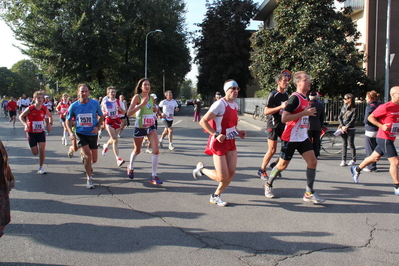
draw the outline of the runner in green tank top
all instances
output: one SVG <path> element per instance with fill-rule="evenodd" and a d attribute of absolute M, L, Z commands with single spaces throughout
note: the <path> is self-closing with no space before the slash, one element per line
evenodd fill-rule
<path fill-rule="evenodd" d="M 143 78 L 139 80 L 136 86 L 131 104 L 127 112 L 128 117 L 136 113 L 137 113 L 137 118 L 135 123 L 134 136 L 134 149 L 131 154 L 130 158 L 130 162 L 127 168 L 127 174 L 130 179 L 134 179 L 134 163 L 139 153 L 140 155 L 143 140 L 146 135 L 153 146 L 152 161 L 152 173 L 150 183 L 155 185 L 159 185 L 163 183 L 157 176 L 157 172 L 159 157 L 159 146 L 155 123 L 153 99 L 150 95 L 150 84 L 149 79 Z"/>

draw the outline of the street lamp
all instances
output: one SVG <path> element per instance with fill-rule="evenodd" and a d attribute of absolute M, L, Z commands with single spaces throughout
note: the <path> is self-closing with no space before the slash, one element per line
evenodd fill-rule
<path fill-rule="evenodd" d="M 145 78 L 147 78 L 147 53 L 148 39 L 148 35 L 152 33 L 161 32 L 163 31 L 159 29 L 154 30 L 156 31 L 151 31 L 146 34 L 145 47 Z"/>

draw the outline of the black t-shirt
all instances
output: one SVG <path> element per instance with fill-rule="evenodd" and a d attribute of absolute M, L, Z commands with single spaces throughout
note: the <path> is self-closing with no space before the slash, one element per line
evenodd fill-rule
<path fill-rule="evenodd" d="M 284 102 L 288 100 L 288 94 L 287 92 L 281 93 L 277 91 L 272 91 L 267 99 L 266 103 L 266 107 L 270 108 L 274 108 L 281 105 Z M 268 114 L 267 124 L 267 128 L 277 128 L 282 127 L 286 124 L 280 122 L 282 121 L 281 120 L 282 110 L 281 110 L 269 115 Z"/>

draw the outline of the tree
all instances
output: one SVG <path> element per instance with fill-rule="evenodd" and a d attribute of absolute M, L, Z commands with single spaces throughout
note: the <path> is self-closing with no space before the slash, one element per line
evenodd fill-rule
<path fill-rule="evenodd" d="M 39 74 L 41 74 L 38 67 L 30 60 L 21 60 L 16 63 L 12 66 L 11 71 L 15 73 L 19 76 L 24 88 L 24 93 L 30 96 L 34 94 L 33 93 L 41 88 L 40 80 L 39 79 Z"/>
<path fill-rule="evenodd" d="M 284 69 L 288 69 L 293 73 L 297 71 L 307 71 L 312 79 L 312 88 L 330 96 L 344 94 L 350 92 L 364 95 L 369 81 L 364 71 L 358 64 L 364 60 L 364 55 L 356 49 L 355 44 L 359 37 L 359 33 L 356 29 L 354 24 L 349 16 L 351 8 L 344 8 L 341 13 L 334 11 L 333 0 L 312 0 L 306 1 L 280 0 L 275 11 L 276 29 L 260 29 L 252 38 L 252 44 L 253 48 L 251 70 L 254 75 L 259 81 L 262 88 L 269 91 L 275 89 L 274 77 Z"/>
<path fill-rule="evenodd" d="M 230 79 L 235 79 L 242 88 L 240 92 L 241 96 L 245 96 L 246 86 L 253 80 L 249 70 L 251 45 L 250 40 L 251 33 L 245 30 L 256 10 L 256 4 L 251 0 L 215 0 L 211 5 L 207 0 L 207 9 L 206 18 L 198 25 L 202 29 L 198 31 L 203 35 L 194 39 L 194 47 L 197 52 L 195 60 L 199 65 L 198 86 L 198 92 L 206 98 L 213 97 L 214 93 L 222 87 L 225 80 Z"/>
<path fill-rule="evenodd" d="M 23 53 L 29 55 L 50 80 L 57 81 L 75 90 L 78 83 L 87 82 L 95 88 L 94 95 L 103 96 L 108 85 L 116 85 L 120 92 L 130 96 L 137 81 L 144 76 L 145 35 L 153 29 L 162 29 L 164 33 L 151 35 L 148 49 L 149 77 L 154 88 L 159 88 L 162 92 L 162 70 L 166 70 L 168 86 L 176 88 L 190 69 L 190 58 L 184 24 L 185 5 L 182 0 L 139 0 L 135 1 L 125 0 L 35 0 L 25 1 L 3 0 L 3 17 L 13 31 L 17 39 L 26 44 L 28 48 L 22 49 Z"/>
<path fill-rule="evenodd" d="M 3 95 L 12 96 L 16 98 L 20 97 L 24 92 L 25 94 L 23 83 L 20 76 L 16 73 L 13 72 L 5 67 L 1 67 L 0 70 L 0 93 L 1 97 Z"/>
<path fill-rule="evenodd" d="M 193 83 L 191 79 L 185 79 L 187 80 L 183 81 L 180 87 L 180 96 L 185 99 L 189 99 L 193 97 L 192 96 Z"/>

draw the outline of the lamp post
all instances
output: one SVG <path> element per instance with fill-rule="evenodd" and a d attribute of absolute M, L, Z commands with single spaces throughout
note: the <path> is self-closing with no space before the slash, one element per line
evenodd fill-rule
<path fill-rule="evenodd" d="M 154 30 L 156 31 L 151 31 L 146 34 L 145 47 L 145 78 L 147 78 L 147 52 L 148 42 L 148 38 L 149 34 L 158 32 L 162 32 L 162 30 L 158 29 Z"/>

